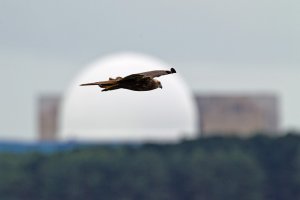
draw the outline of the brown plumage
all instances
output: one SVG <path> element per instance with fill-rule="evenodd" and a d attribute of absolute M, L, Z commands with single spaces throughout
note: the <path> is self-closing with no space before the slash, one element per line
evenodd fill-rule
<path fill-rule="evenodd" d="M 81 86 L 88 86 L 95 85 L 105 89 L 101 91 L 106 91 L 118 89 L 122 88 L 137 91 L 147 91 L 159 88 L 162 88 L 161 82 L 153 78 L 169 74 L 176 73 L 175 69 L 171 67 L 170 71 L 166 70 L 158 70 L 146 72 L 135 74 L 129 75 L 123 78 L 121 77 L 114 78 L 116 79 L 111 78 L 110 77 L 108 81 L 104 81 L 89 83 L 79 85 Z"/>

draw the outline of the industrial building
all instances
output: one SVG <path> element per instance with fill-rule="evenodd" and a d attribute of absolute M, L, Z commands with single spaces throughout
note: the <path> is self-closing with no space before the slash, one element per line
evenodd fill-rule
<path fill-rule="evenodd" d="M 276 136 L 280 130 L 280 117 L 279 104 L 277 96 L 272 94 L 259 94 L 261 95 L 245 94 L 241 95 L 237 94 L 233 95 L 227 94 L 214 94 L 210 95 L 204 94 L 196 94 L 195 98 L 198 110 L 199 118 L 198 125 L 199 135 L 204 137 L 217 135 L 228 136 L 226 135 L 250 136 L 257 133 L 261 133 Z M 57 140 L 58 136 L 59 120 L 59 115 L 61 110 L 60 106 L 61 98 L 59 95 L 46 95 L 40 97 L 38 101 L 38 126 L 39 140 L 44 141 L 52 141 Z"/>
<path fill-rule="evenodd" d="M 58 95 L 42 95 L 38 100 L 38 137 L 40 141 L 55 141 L 57 138 L 58 131 L 59 125 L 59 117 L 60 107 L 61 97 Z"/>
<path fill-rule="evenodd" d="M 279 131 L 279 103 L 276 95 L 269 94 L 253 95 L 249 94 L 241 95 L 220 95 L 217 94 L 213 95 L 197 95 L 196 98 L 198 109 L 200 116 L 199 127 L 202 136 L 221 135 L 230 135 L 249 136 L 258 133 L 262 133 L 270 135 L 276 135 Z"/>

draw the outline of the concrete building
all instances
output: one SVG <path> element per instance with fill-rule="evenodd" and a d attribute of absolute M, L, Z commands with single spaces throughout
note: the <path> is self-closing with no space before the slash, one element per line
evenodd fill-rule
<path fill-rule="evenodd" d="M 57 134 L 59 125 L 58 120 L 59 116 L 60 108 L 61 97 L 57 95 L 43 95 L 45 96 L 41 96 L 38 100 L 38 136 L 40 141 L 55 141 L 57 138 Z"/>
<path fill-rule="evenodd" d="M 200 119 L 198 125 L 201 132 L 201 136 L 224 135 L 229 135 L 250 136 L 258 132 L 271 135 L 275 135 L 278 134 L 280 125 L 279 121 L 280 121 L 279 103 L 276 95 L 251 95 L 247 94 L 243 95 L 227 95 L 223 94 L 217 95 L 203 95 L 199 94 L 195 96 L 198 108 Z M 43 95 L 38 100 L 38 125 L 39 141 L 53 141 L 58 139 L 59 117 L 61 110 L 60 106 L 61 98 L 59 95 Z"/>
<path fill-rule="evenodd" d="M 219 135 L 228 135 L 237 134 L 240 136 L 249 136 L 258 132 L 271 135 L 276 135 L 279 131 L 279 119 L 278 100 L 275 95 L 197 95 L 196 99 L 200 116 L 199 128 L 202 136 Z"/>

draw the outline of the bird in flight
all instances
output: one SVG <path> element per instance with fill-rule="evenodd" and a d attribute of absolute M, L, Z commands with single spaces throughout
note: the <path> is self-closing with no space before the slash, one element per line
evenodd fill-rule
<path fill-rule="evenodd" d="M 101 88 L 105 88 L 101 91 L 106 91 L 120 89 L 122 88 L 137 91 L 147 91 L 159 88 L 163 89 L 162 88 L 161 82 L 153 78 L 170 74 L 176 73 L 175 69 L 171 67 L 170 71 L 166 70 L 157 70 L 134 74 L 129 75 L 123 78 L 121 77 L 111 78 L 110 77 L 108 81 L 104 81 L 89 83 L 82 84 L 79 86 L 91 86 L 95 85 L 100 87 Z"/>

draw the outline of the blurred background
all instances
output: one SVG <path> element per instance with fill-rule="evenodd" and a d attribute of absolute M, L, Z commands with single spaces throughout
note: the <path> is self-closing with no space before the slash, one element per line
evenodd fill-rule
<path fill-rule="evenodd" d="M 262 0 L 242 1 L 232 0 L 228 1 L 212 0 L 191 1 L 168 0 L 138 1 L 132 0 L 118 1 L 96 0 L 76 1 L 0 0 L 0 65 L 1 69 L 0 140 L 0 199 L 7 199 L 213 199 L 300 199 L 300 127 L 298 103 L 300 99 L 298 89 L 300 74 L 300 3 L 294 0 L 280 1 Z M 164 89 L 141 93 L 125 90 L 102 93 L 98 87 L 80 88 L 79 83 L 104 80 L 109 78 L 158 69 L 168 69 L 173 66 L 178 74 L 159 78 Z"/>

